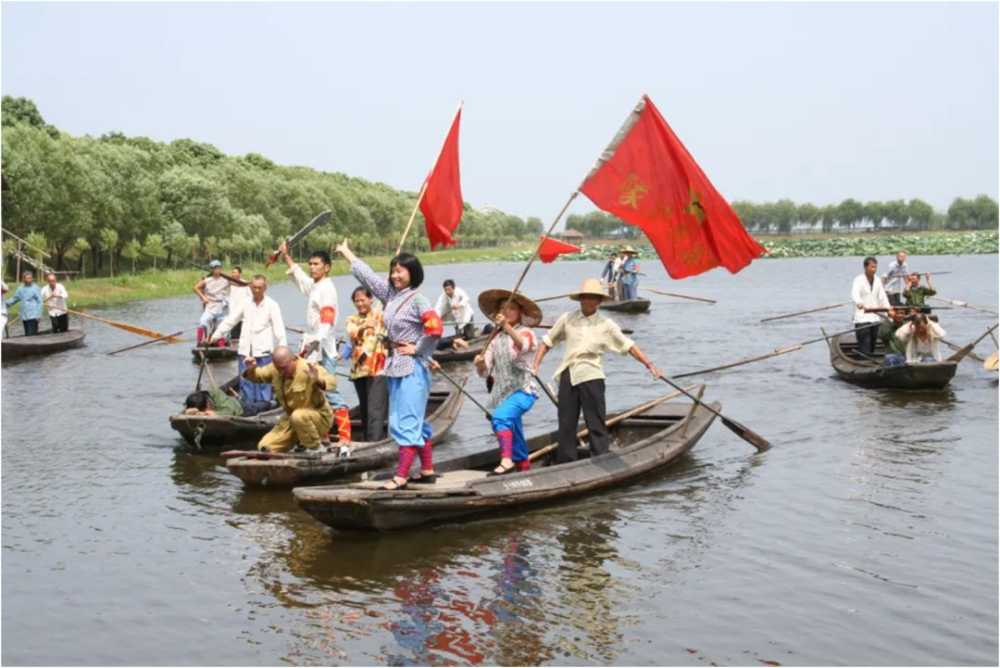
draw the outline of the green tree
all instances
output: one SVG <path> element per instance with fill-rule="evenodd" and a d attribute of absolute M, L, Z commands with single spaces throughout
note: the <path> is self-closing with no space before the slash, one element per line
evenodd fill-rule
<path fill-rule="evenodd" d="M 527 218 L 525 225 L 526 234 L 535 237 L 539 237 L 544 234 L 545 230 L 544 224 L 540 218 L 532 216 L 532 217 Z"/>
<path fill-rule="evenodd" d="M 931 228 L 931 223 L 934 212 L 933 208 L 927 203 L 922 200 L 914 198 L 909 201 L 906 208 L 906 215 L 919 230 L 927 230 Z"/>
<path fill-rule="evenodd" d="M 119 235 L 117 231 L 112 229 L 105 228 L 100 230 L 98 236 L 100 249 L 109 254 L 109 262 L 110 274 L 113 279 L 114 276 L 114 256 L 118 249 L 119 239 Z"/>
<path fill-rule="evenodd" d="M 996 230 L 998 226 L 998 203 L 988 196 L 984 194 L 979 196 L 971 203 L 972 216 L 976 229 L 991 229 Z"/>
<path fill-rule="evenodd" d="M 53 138 L 58 138 L 58 130 L 53 126 L 46 123 L 34 102 L 27 98 L 21 97 L 3 96 L 0 100 L 0 114 L 2 114 L 2 125 L 6 127 L 19 122 L 38 129 L 43 130 Z"/>
<path fill-rule="evenodd" d="M 131 239 L 122 247 L 122 256 L 131 261 L 131 272 L 134 276 L 136 272 L 136 263 L 142 252 L 142 245 L 137 239 Z"/>
<path fill-rule="evenodd" d="M 841 202 L 837 208 L 837 218 L 839 225 L 847 227 L 851 229 L 865 218 L 865 209 L 862 203 L 852 198 L 848 198 Z"/>
<path fill-rule="evenodd" d="M 950 229 L 968 229 L 973 227 L 975 215 L 972 201 L 960 197 L 956 197 L 950 206 L 947 213 L 947 224 Z"/>
<path fill-rule="evenodd" d="M 142 247 L 142 254 L 153 261 L 153 270 L 155 271 L 157 267 L 157 260 L 167 258 L 168 254 L 164 242 L 162 235 L 155 233 L 147 236 Z"/>

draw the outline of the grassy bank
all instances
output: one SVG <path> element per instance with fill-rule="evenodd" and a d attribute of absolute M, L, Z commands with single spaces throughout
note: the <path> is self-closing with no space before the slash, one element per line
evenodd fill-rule
<path fill-rule="evenodd" d="M 192 287 L 203 275 L 200 271 L 183 269 L 140 273 L 134 276 L 124 275 L 113 278 L 98 278 L 69 281 L 65 283 L 70 295 L 68 306 L 75 310 L 98 306 L 191 294 L 193 299 Z M 424 265 L 452 264 L 495 261 L 512 252 L 532 252 L 533 245 L 511 247 L 472 249 L 446 250 L 419 254 Z M 286 267 L 283 262 L 271 266 L 267 271 L 263 272 L 263 265 L 242 264 L 244 277 L 265 272 L 270 282 L 286 280 Z M 364 258 L 376 271 L 387 271 L 391 256 L 375 256 Z M 332 275 L 347 275 L 348 264 L 342 260 L 334 260 Z M 11 318 L 19 311 L 16 304 L 10 311 Z M 11 297 L 17 285 L 9 284 L 11 292 L 7 294 Z"/>

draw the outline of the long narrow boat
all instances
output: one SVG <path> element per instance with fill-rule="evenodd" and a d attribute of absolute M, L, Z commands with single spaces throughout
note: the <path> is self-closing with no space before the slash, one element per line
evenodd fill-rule
<path fill-rule="evenodd" d="M 333 454 L 313 455 L 306 453 L 298 455 L 283 453 L 248 453 L 244 456 L 228 459 L 226 463 L 228 470 L 241 479 L 245 485 L 253 487 L 262 486 L 287 488 L 332 478 L 346 476 L 387 466 L 396 458 L 398 448 L 392 438 L 381 441 L 368 443 L 355 442 L 351 457 L 341 457 Z M 464 396 L 456 387 L 441 391 L 432 391 L 428 402 L 426 418 L 433 428 L 432 444 L 437 444 L 449 431 L 461 408 Z M 352 412 L 352 418 L 356 413 L 356 407 Z"/>
<path fill-rule="evenodd" d="M 498 465 L 496 448 L 436 463 L 437 483 L 424 486 L 411 484 L 404 490 L 383 490 L 384 480 L 374 480 L 348 485 L 295 489 L 294 496 L 299 505 L 321 522 L 337 530 L 390 530 L 510 509 L 522 506 L 578 496 L 620 483 L 668 466 L 693 447 L 709 427 L 716 416 L 700 406 L 692 412 L 690 404 L 663 404 L 645 413 L 626 419 L 610 428 L 613 446 L 610 453 L 589 459 L 589 451 L 581 448 L 578 462 L 555 466 L 548 463 L 551 452 L 536 460 L 531 471 L 490 477 L 486 474 Z M 554 431 L 529 440 L 529 450 L 534 452 L 554 442 L 558 433 Z"/>
<path fill-rule="evenodd" d="M 617 300 L 607 301 L 600 304 L 599 308 L 604 310 L 628 313 L 644 313 L 649 311 L 651 303 L 649 299 L 639 298 L 638 299 L 621 301 Z"/>
<path fill-rule="evenodd" d="M 208 446 L 255 447 L 263 435 L 269 431 L 279 420 L 284 411 L 279 407 L 273 410 L 261 413 L 252 417 L 220 416 L 202 416 L 175 414 L 169 417 L 170 426 L 181 435 L 188 443 L 199 447 Z M 238 389 L 239 376 L 237 376 L 219 387 L 225 391 Z"/>
<path fill-rule="evenodd" d="M 905 364 L 889 367 L 884 366 L 885 349 L 879 344 L 872 355 L 863 355 L 858 352 L 856 343 L 851 333 L 834 338 L 829 344 L 831 364 L 841 378 L 856 385 L 870 388 L 923 390 L 944 388 L 955 375 L 958 363 L 945 361 L 930 363 Z"/>
<path fill-rule="evenodd" d="M 85 333 L 81 328 L 71 328 L 67 331 L 59 333 L 46 332 L 33 336 L 20 335 L 3 339 L 0 345 L 0 353 L 3 359 L 11 359 L 35 355 L 44 355 L 79 347 L 84 345 Z"/>
<path fill-rule="evenodd" d="M 224 347 L 212 346 L 197 346 L 192 349 L 192 362 L 200 364 L 201 360 L 201 354 L 204 354 L 206 361 L 211 362 L 227 361 L 236 359 L 238 355 L 238 340 L 232 340 Z"/>
<path fill-rule="evenodd" d="M 445 363 L 467 361 L 474 359 L 474 357 L 482 352 L 489 337 L 488 335 L 484 335 L 473 338 L 467 341 L 469 347 L 465 350 L 448 349 L 435 351 L 432 355 L 433 359 L 441 364 Z"/>

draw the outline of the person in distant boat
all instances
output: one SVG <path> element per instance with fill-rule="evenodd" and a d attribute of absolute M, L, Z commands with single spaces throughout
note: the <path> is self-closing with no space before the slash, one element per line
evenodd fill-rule
<path fill-rule="evenodd" d="M 877 330 L 877 339 L 885 345 L 885 355 L 883 361 L 886 368 L 906 363 L 906 343 L 900 340 L 896 334 L 898 329 L 905 323 L 903 309 L 891 308 L 888 312 L 888 319 L 882 321 Z"/>
<path fill-rule="evenodd" d="M 227 316 L 226 303 L 230 294 L 230 281 L 222 275 L 222 263 L 218 260 L 212 260 L 209 265 L 212 273 L 198 282 L 193 289 L 203 303 L 203 313 L 199 321 L 199 328 L 197 332 L 197 340 L 198 344 L 209 338 L 213 328 Z M 218 342 L 220 347 L 225 346 L 225 339 L 219 338 Z"/>
<path fill-rule="evenodd" d="M 0 306 L 0 318 L 2 318 L 2 324 L 0 324 L 0 328 L 6 329 L 8 319 L 6 299 L 6 295 L 9 289 L 6 283 L 0 280 Z"/>
<path fill-rule="evenodd" d="M 451 337 L 441 337 L 438 343 L 437 349 L 442 350 L 449 348 L 462 349 L 468 349 L 467 341 L 476 336 L 476 328 L 473 322 L 474 315 L 469 296 L 464 290 L 456 286 L 454 280 L 448 279 L 443 282 L 443 292 L 440 296 L 435 306 L 435 310 L 441 319 L 443 324 L 453 324 L 455 328 L 455 335 Z"/>
<path fill-rule="evenodd" d="M 345 358 L 351 360 L 350 378 L 355 387 L 359 402 L 359 412 L 366 441 L 370 443 L 387 439 L 389 402 L 388 384 L 385 375 L 387 333 L 384 325 L 381 305 L 376 309 L 372 293 L 365 287 L 359 285 L 351 295 L 358 313 L 348 317 L 345 328 L 349 343 L 345 348 Z"/>
<path fill-rule="evenodd" d="M 621 270 L 621 275 L 618 282 L 619 288 L 619 298 L 623 301 L 628 301 L 638 299 L 638 274 L 642 270 L 636 259 L 636 251 L 630 244 L 624 248 L 622 252 L 625 257 Z"/>
<path fill-rule="evenodd" d="M 869 313 L 865 309 L 887 309 L 891 306 L 881 281 L 877 279 L 877 259 L 870 256 L 865 258 L 863 264 L 864 272 L 855 278 L 852 286 L 851 299 L 857 307 L 853 316 L 853 321 L 859 353 L 869 356 L 873 354 L 876 340 L 876 331 L 879 321 L 879 316 L 875 313 Z"/>
<path fill-rule="evenodd" d="M 609 433 L 606 426 L 605 377 L 603 366 L 603 352 L 610 350 L 622 355 L 629 354 L 645 366 L 655 378 L 663 378 L 663 372 L 652 363 L 635 343 L 624 335 L 618 325 L 598 312 L 599 303 L 610 298 L 602 292 L 600 279 L 586 279 L 579 292 L 571 294 L 570 298 L 580 303 L 580 309 L 564 314 L 542 340 L 535 358 L 533 373 L 537 374 L 543 360 L 550 349 L 562 342 L 566 344 L 563 361 L 554 376 L 558 383 L 558 435 L 557 464 L 576 461 L 578 455 L 576 433 L 581 410 L 590 433 L 590 450 L 593 457 L 609 452 Z"/>
<path fill-rule="evenodd" d="M 906 262 L 907 253 L 901 251 L 896 254 L 895 258 L 888 266 L 887 271 L 882 277 L 883 286 L 886 292 L 889 303 L 893 306 L 903 306 L 903 294 L 907 285 L 907 278 L 909 271 Z"/>
<path fill-rule="evenodd" d="M 42 300 L 41 291 L 33 280 L 33 274 L 30 270 L 22 273 L 22 283 L 17 289 L 13 297 L 7 300 L 5 304 L 8 308 L 20 302 L 20 316 L 23 326 L 25 336 L 38 336 L 38 326 L 42 311 Z"/>
<path fill-rule="evenodd" d="M 309 360 L 320 363 L 331 375 L 335 375 L 339 358 L 335 330 L 338 313 L 338 295 L 333 280 L 329 276 L 332 266 L 330 255 L 326 250 L 317 250 L 310 255 L 308 263 L 308 274 L 295 263 L 288 252 L 287 245 L 283 242 L 278 250 L 288 267 L 287 274 L 291 276 L 300 292 L 308 297 L 307 308 L 307 321 L 309 332 L 303 337 L 299 354 Z M 352 440 L 349 406 L 334 384 L 328 391 L 327 399 L 332 410 L 339 441 L 342 446 L 349 447 Z"/>
<path fill-rule="evenodd" d="M 940 362 L 942 359 L 938 343 L 946 335 L 946 331 L 936 322 L 932 321 L 926 314 L 918 313 L 912 317 L 911 321 L 903 325 L 897 331 L 897 338 L 906 344 L 906 362 L 911 363 L 921 363 Z"/>
<path fill-rule="evenodd" d="M 931 312 L 930 308 L 926 306 L 926 298 L 937 294 L 935 289 L 931 281 L 931 274 L 926 272 L 927 287 L 920 286 L 920 274 L 911 274 L 908 278 L 907 288 L 903 293 L 907 307 L 920 311 L 926 314 Z"/>
<path fill-rule="evenodd" d="M 250 417 L 272 408 L 271 402 L 250 402 L 230 395 L 218 388 L 198 391 L 186 396 L 184 415 L 211 416 L 217 415 L 222 416 Z"/>
<path fill-rule="evenodd" d="M 270 363 L 273 350 L 277 347 L 287 345 L 287 336 L 280 307 L 274 300 L 266 296 L 267 280 L 265 275 L 255 275 L 248 287 L 251 292 L 251 299 L 241 303 L 236 308 L 231 307 L 228 315 L 217 328 L 209 340 L 210 345 L 218 340 L 224 340 L 227 334 L 246 323 L 248 332 L 239 338 L 238 351 L 238 371 L 242 375 L 246 368 L 246 358 L 254 357 L 258 367 L 263 367 Z M 273 397 L 272 386 L 267 383 L 253 383 L 241 377 L 240 384 L 241 394 L 250 402 L 270 402 Z"/>
<path fill-rule="evenodd" d="M 492 410 L 492 428 L 498 440 L 501 458 L 499 466 L 488 475 L 502 475 L 514 470 L 525 471 L 530 469 L 529 451 L 523 428 L 523 417 L 533 406 L 537 399 L 538 389 L 532 376 L 534 355 L 537 349 L 536 338 L 530 327 L 540 324 L 543 312 L 534 301 L 519 293 L 515 293 L 509 303 L 510 290 L 492 289 L 479 294 L 480 310 L 501 329 L 484 352 L 475 357 L 474 362 L 478 376 L 493 379 L 488 407 Z"/>
<path fill-rule="evenodd" d="M 391 260 L 389 280 L 382 278 L 352 252 L 346 239 L 334 249 L 349 262 L 352 275 L 384 304 L 383 316 L 388 338 L 385 374 L 389 387 L 389 434 L 399 446 L 399 459 L 395 476 L 385 489 L 403 489 L 411 482 L 408 473 L 418 453 L 421 461 L 421 477 L 412 479 L 413 483 L 432 484 L 437 478 L 433 466 L 431 437 L 434 432 L 425 418 L 431 385 L 430 367 L 432 354 L 443 331 L 442 320 L 427 298 L 417 291 L 423 281 L 424 271 L 418 258 L 408 253 L 400 253 Z"/>
<path fill-rule="evenodd" d="M 238 266 L 234 266 L 231 271 L 231 276 L 234 281 L 231 281 L 229 297 L 227 301 L 227 313 L 231 314 L 242 309 L 242 305 L 253 298 L 251 287 L 245 284 L 241 286 L 242 278 L 242 268 Z M 229 333 L 229 338 L 234 341 L 239 340 L 241 336 L 243 323 L 239 322 Z"/>
<path fill-rule="evenodd" d="M 50 271 L 46 276 L 47 285 L 41 289 L 41 297 L 48 310 L 52 329 L 52 333 L 60 333 L 68 331 L 68 314 L 66 310 L 66 299 L 68 299 L 68 293 L 65 287 L 57 282 L 57 276 Z"/>
<path fill-rule="evenodd" d="M 612 251 L 605 265 L 600 278 L 607 283 L 608 295 L 613 299 L 617 299 L 617 269 L 619 264 L 618 259 L 618 254 Z"/>
<path fill-rule="evenodd" d="M 337 379 L 321 365 L 300 358 L 287 346 L 279 346 L 272 352 L 272 363 L 260 368 L 252 356 L 246 357 L 246 369 L 241 376 L 254 383 L 270 382 L 273 386 L 274 394 L 285 411 L 278 424 L 262 438 L 258 445 L 259 450 L 267 452 L 284 452 L 291 449 L 295 452 L 315 451 L 320 452 L 330 450 L 330 442 L 325 440 L 333 425 L 333 415 L 327 400 L 327 392 L 336 389 Z M 339 454 L 346 454 L 343 448 Z"/>

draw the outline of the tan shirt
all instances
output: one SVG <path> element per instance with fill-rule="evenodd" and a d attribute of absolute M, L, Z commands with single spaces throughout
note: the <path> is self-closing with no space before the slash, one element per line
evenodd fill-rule
<path fill-rule="evenodd" d="M 284 378 L 273 364 L 246 371 L 244 375 L 248 380 L 259 383 L 270 382 L 274 389 L 274 395 L 288 414 L 301 408 L 316 410 L 329 414 L 331 410 L 326 398 L 326 391 L 337 389 L 337 379 L 321 366 L 299 359 L 294 377 L 290 379 Z M 307 376 L 307 367 L 311 365 L 317 368 L 319 379 L 326 382 L 326 389 L 322 389 Z"/>
<path fill-rule="evenodd" d="M 569 369 L 571 383 L 575 386 L 581 383 L 605 378 L 602 361 L 604 351 L 611 350 L 623 355 L 627 354 L 634 345 L 633 341 L 624 335 L 618 325 L 598 312 L 588 317 L 579 310 L 563 315 L 543 339 L 543 343 L 551 349 L 565 340 L 566 346 L 562 363 L 554 375 L 556 379 L 564 370 Z"/>

